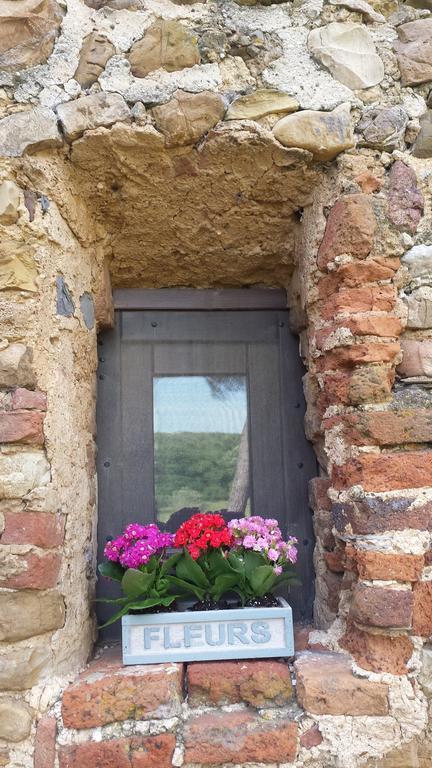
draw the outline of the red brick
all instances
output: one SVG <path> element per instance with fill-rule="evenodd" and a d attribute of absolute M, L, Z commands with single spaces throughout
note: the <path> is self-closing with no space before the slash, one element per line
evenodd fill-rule
<path fill-rule="evenodd" d="M 318 725 L 314 725 L 306 731 L 300 736 L 300 745 L 306 749 L 310 749 L 315 746 L 318 746 L 322 743 L 323 739 Z"/>
<path fill-rule="evenodd" d="M 294 645 L 296 653 L 309 649 L 309 637 L 310 633 L 314 630 L 314 626 L 311 624 L 303 625 L 305 624 L 294 623 Z"/>
<path fill-rule="evenodd" d="M 400 554 L 390 554 L 366 550 L 356 550 L 353 546 L 350 550 L 350 555 L 355 562 L 358 573 L 361 579 L 372 580 L 394 580 L 404 582 L 413 582 L 418 580 L 421 574 L 424 563 L 424 558 L 422 555 Z"/>
<path fill-rule="evenodd" d="M 0 443 L 19 443 L 42 445 L 44 441 L 43 428 L 43 414 L 38 412 L 14 411 L 0 413 Z"/>
<path fill-rule="evenodd" d="M 409 488 L 429 487 L 432 474 L 432 451 L 406 451 L 401 452 L 374 454 L 376 453 L 364 453 L 349 461 L 345 465 L 333 467 L 333 482 L 336 489 L 343 489 L 355 485 L 361 485 L 365 491 L 381 492 Z"/>
<path fill-rule="evenodd" d="M 425 567 L 432 565 L 432 549 L 428 549 L 424 556 L 424 563 Z"/>
<path fill-rule="evenodd" d="M 38 390 L 34 391 L 23 388 L 18 388 L 12 392 L 11 403 L 12 410 L 21 410 L 25 409 L 30 410 L 35 410 L 46 411 L 46 405 L 47 405 L 45 393 Z"/>
<path fill-rule="evenodd" d="M 55 718 L 48 715 L 44 715 L 37 724 L 35 740 L 34 763 L 34 768 L 54 768 L 55 764 L 56 748 L 56 742 L 57 726 Z"/>
<path fill-rule="evenodd" d="M 309 505 L 315 512 L 318 510 L 331 510 L 331 500 L 329 499 L 328 492 L 331 486 L 331 482 L 329 478 L 316 477 L 309 480 Z"/>
<path fill-rule="evenodd" d="M 321 309 L 321 317 L 326 320 L 331 320 L 340 313 L 344 313 L 351 315 L 358 313 L 375 312 L 391 312 L 395 307 L 397 295 L 394 286 L 390 285 L 364 285 L 364 286 L 353 288 L 341 288 L 338 292 L 331 295 L 327 301 L 322 302 Z"/>
<path fill-rule="evenodd" d="M 342 423 L 348 442 L 358 445 L 398 445 L 419 442 L 423 443 L 431 441 L 432 433 L 432 409 L 424 408 L 406 410 L 370 411 L 358 413 L 352 413 L 326 421 L 323 427 L 328 428 Z"/>
<path fill-rule="evenodd" d="M 120 662 L 117 666 L 111 665 L 105 673 L 98 672 L 93 678 L 93 666 L 74 684 L 65 690 L 62 703 L 62 715 L 65 726 L 70 728 L 85 729 L 118 721 L 169 718 L 177 715 L 181 712 L 183 672 L 183 665 L 153 665 L 123 668 Z"/>
<path fill-rule="evenodd" d="M 171 768 L 173 755 L 175 747 L 175 736 L 169 732 L 157 736 L 125 738 L 99 742 L 90 741 L 83 744 L 63 747 L 60 750 L 59 768 Z"/>
<path fill-rule="evenodd" d="M 316 366 L 317 370 L 322 372 L 344 368 L 353 368 L 358 365 L 373 363 L 392 363 L 400 351 L 399 343 L 393 342 L 385 343 L 362 343 L 354 345 L 338 347 L 324 354 L 316 360 Z"/>
<path fill-rule="evenodd" d="M 361 625 L 385 628 L 410 628 L 412 621 L 414 598 L 412 590 L 389 589 L 373 586 L 367 586 L 363 584 L 358 584 L 353 591 L 353 598 L 350 609 L 350 615 L 353 620 Z"/>
<path fill-rule="evenodd" d="M 414 529 L 429 531 L 432 527 L 432 503 L 427 501 L 424 505 L 412 506 L 417 497 L 400 497 L 385 499 L 374 496 L 365 497 L 360 501 L 349 503 L 335 503 L 332 508 L 333 520 L 336 528 L 339 533 L 351 535 L 356 534 L 364 535 L 396 530 Z"/>
<path fill-rule="evenodd" d="M 351 653 L 359 666 L 366 670 L 401 675 L 407 674 L 407 663 L 413 653 L 413 644 L 407 635 L 393 635 L 370 633 L 362 630 L 349 623 L 345 634 L 338 643 Z"/>
<path fill-rule="evenodd" d="M 349 329 L 354 336 L 376 336 L 386 338 L 397 338 L 400 334 L 402 330 L 402 324 L 399 318 L 387 315 L 358 315 L 333 323 L 329 324 L 317 330 L 315 334 L 315 341 L 317 349 L 323 350 L 329 337 L 341 329 Z M 341 346 L 343 341 L 341 341 L 334 346 Z"/>
<path fill-rule="evenodd" d="M 343 573 L 345 569 L 344 566 L 344 552 L 339 549 L 332 551 L 324 553 L 324 557 L 326 564 L 330 571 L 337 573 Z"/>
<path fill-rule="evenodd" d="M 400 266 L 400 260 L 393 258 L 377 258 L 379 257 L 362 262 L 354 261 L 338 265 L 330 274 L 322 276 L 319 281 L 318 286 L 319 297 L 325 299 L 335 293 L 340 286 L 351 288 L 362 286 L 368 283 L 387 280 L 391 280 Z"/>
<path fill-rule="evenodd" d="M 291 700 L 293 694 L 290 674 L 288 665 L 282 662 L 266 660 L 252 660 L 241 662 L 206 662 L 190 664 L 187 671 L 188 683 L 188 699 L 190 706 L 212 706 L 236 703 L 244 703 L 257 707 L 264 707 L 283 706 Z"/>
<path fill-rule="evenodd" d="M 401 339 L 401 350 L 403 354 L 403 358 L 397 369 L 399 375 L 405 378 L 427 376 L 431 374 L 432 368 L 432 340 Z"/>
<path fill-rule="evenodd" d="M 413 168 L 398 159 L 392 166 L 389 176 L 388 199 L 388 216 L 391 222 L 401 231 L 415 233 L 423 213 L 424 207 L 423 195 L 418 188 L 416 174 Z"/>
<path fill-rule="evenodd" d="M 47 513 L 31 512 L 19 512 L 15 513 L 6 511 L 4 515 L 5 527 L 3 532 L 0 537 L 1 544 L 30 544 L 42 548 L 52 548 L 60 546 L 63 542 L 64 538 L 64 516 Z"/>
<path fill-rule="evenodd" d="M 328 217 L 324 237 L 318 252 L 318 267 L 323 269 L 338 256 L 345 254 L 349 254 L 360 259 L 366 258 L 372 249 L 376 227 L 376 221 L 371 198 L 364 194 L 354 194 L 341 197 L 332 208 Z"/>
<path fill-rule="evenodd" d="M 297 749 L 297 724 L 287 720 L 266 720 L 247 711 L 213 712 L 204 714 L 189 719 L 185 727 L 185 764 L 196 763 L 200 765 L 219 765 L 225 763 L 241 764 L 246 763 L 284 763 L 294 761 Z"/>
<path fill-rule="evenodd" d="M 391 399 L 391 393 L 394 380 L 394 372 L 389 368 L 382 365 L 359 366 L 352 371 L 338 371 L 325 373 L 323 377 L 324 387 L 318 397 L 318 411 L 323 415 L 328 406 L 334 404 L 360 405 L 367 403 L 384 402 Z"/>
<path fill-rule="evenodd" d="M 414 635 L 418 635 L 428 637 L 432 635 L 432 581 L 417 582 L 414 587 L 414 601 L 413 624 L 412 630 Z"/>
<path fill-rule="evenodd" d="M 48 553 L 40 556 L 35 553 L 30 553 L 20 557 L 23 568 L 22 572 L 11 576 L 0 581 L 0 586 L 11 589 L 31 589 L 42 590 L 54 587 L 57 583 L 61 562 L 61 557 L 56 553 Z"/>
<path fill-rule="evenodd" d="M 297 684 L 296 688 L 299 705 L 307 711 L 313 714 L 326 715 L 349 715 L 356 716 L 379 715 L 387 715 L 389 710 L 388 697 L 388 685 L 381 683 L 376 683 L 353 675 L 351 661 L 347 655 L 335 653 L 310 653 L 306 652 L 297 659 L 294 665 L 297 678 Z"/>

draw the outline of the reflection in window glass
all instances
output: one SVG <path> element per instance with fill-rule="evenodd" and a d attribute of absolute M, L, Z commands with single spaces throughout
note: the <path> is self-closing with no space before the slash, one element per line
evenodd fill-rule
<path fill-rule="evenodd" d="M 203 511 L 228 510 L 241 516 L 249 512 L 249 471 L 247 386 L 245 376 L 168 376 L 155 378 L 153 386 L 154 418 L 154 431 L 155 499 L 158 521 L 165 522 L 180 509 L 197 507 Z M 178 514 L 179 522 L 188 515 Z"/>

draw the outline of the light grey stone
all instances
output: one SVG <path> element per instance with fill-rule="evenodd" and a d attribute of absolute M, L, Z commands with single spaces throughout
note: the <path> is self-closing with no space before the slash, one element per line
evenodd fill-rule
<path fill-rule="evenodd" d="M 0 699 L 0 738 L 13 742 L 20 742 L 29 736 L 33 719 L 32 712 L 30 708 L 26 705 L 13 699 Z"/>
<path fill-rule="evenodd" d="M 412 278 L 425 278 L 430 280 L 432 275 L 432 245 L 416 245 L 407 252 L 402 258 L 402 264 L 407 267 Z"/>
<path fill-rule="evenodd" d="M 432 287 L 428 286 L 421 286 L 404 296 L 403 299 L 408 311 L 407 329 L 428 329 L 432 328 Z M 431 278 L 432 281 L 432 273 Z"/>
<path fill-rule="evenodd" d="M 421 655 L 421 663 L 422 665 L 419 680 L 421 686 L 426 696 L 432 697 L 432 647 L 429 645 L 425 645 L 422 650 Z"/>
<path fill-rule="evenodd" d="M 0 689 L 17 691 L 28 689 L 37 684 L 40 678 L 48 668 L 51 660 L 51 653 L 48 647 L 44 647 L 19 649 L 19 651 L 11 651 L 4 655 L 0 656 Z"/>
<path fill-rule="evenodd" d="M 429 109 L 425 114 L 420 117 L 420 130 L 413 148 L 413 156 L 420 158 L 428 158 L 432 157 L 432 110 Z"/>
<path fill-rule="evenodd" d="M 90 293 L 86 292 L 80 297 L 80 304 L 81 312 L 83 316 L 84 322 L 88 330 L 92 330 L 94 326 L 95 322 L 95 309 L 93 299 Z"/>
<path fill-rule="evenodd" d="M 366 146 L 389 151 L 398 148 L 402 148 L 405 131 L 408 123 L 408 114 L 399 106 L 390 106 L 381 108 L 370 108 L 366 110 L 357 126 L 356 130 L 360 135 L 360 144 Z"/>
<path fill-rule="evenodd" d="M 380 83 L 384 76 L 384 65 L 377 53 L 375 45 L 367 29 L 363 25 L 350 22 L 333 22 L 329 25 L 312 30 L 308 39 L 308 47 L 312 55 L 325 66 L 329 69 L 333 76 L 347 87 L 354 90 L 369 88 Z"/>
<path fill-rule="evenodd" d="M 0 156 L 18 157 L 26 153 L 32 153 L 46 148 L 60 146 L 62 141 L 58 128 L 56 115 L 51 109 L 44 107 L 37 107 L 33 109 L 14 113 L 0 120 Z"/>
<path fill-rule="evenodd" d="M 30 349 L 21 343 L 7 345 L 8 346 L 0 351 L 0 387 L 9 388 L 19 386 L 33 388 L 36 382 L 35 375 L 32 364 L 32 354 Z"/>
<path fill-rule="evenodd" d="M 115 123 L 130 120 L 130 111 L 123 97 L 117 93 L 98 93 L 93 95 L 85 96 L 79 99 L 59 105 L 57 110 L 62 129 L 68 141 L 73 141 L 78 138 L 87 130 L 91 130 L 100 127 L 109 127 Z"/>
<path fill-rule="evenodd" d="M 330 3 L 335 6 L 344 7 L 352 11 L 362 13 L 367 21 L 379 23 L 384 23 L 386 20 L 384 16 L 376 11 L 369 3 L 364 0 L 330 0 Z"/>
<path fill-rule="evenodd" d="M 12 448 L 2 448 L 0 451 L 0 498 L 19 498 L 26 495 L 30 491 L 39 486 L 47 485 L 50 481 L 50 466 L 46 458 L 44 451 L 39 449 L 27 450 L 23 450 Z"/>

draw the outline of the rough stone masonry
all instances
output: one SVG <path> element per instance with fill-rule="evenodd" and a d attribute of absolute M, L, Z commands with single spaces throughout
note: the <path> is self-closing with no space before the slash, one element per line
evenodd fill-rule
<path fill-rule="evenodd" d="M 0 765 L 15 768 L 151 768 L 218 766 L 337 768 L 425 768 L 431 766 L 432 636 L 432 7 L 430 0 L 261 0 L 175 0 L 0 0 L 0 582 Z M 93 611 L 97 509 L 95 466 L 95 379 L 98 330 L 113 324 L 111 287 L 227 286 L 274 285 L 288 290 L 291 322 L 306 366 L 307 434 L 315 448 L 321 472 L 309 488 L 316 535 L 315 627 L 298 634 L 295 664 L 274 661 L 122 668 L 116 657 L 104 653 L 84 671 L 96 638 Z"/>

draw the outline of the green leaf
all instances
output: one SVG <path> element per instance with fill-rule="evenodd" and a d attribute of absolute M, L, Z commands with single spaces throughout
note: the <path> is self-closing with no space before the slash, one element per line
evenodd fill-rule
<path fill-rule="evenodd" d="M 112 579 L 117 581 L 121 581 L 126 570 L 118 563 L 110 562 L 104 562 L 98 565 L 98 570 L 101 575 L 105 578 Z"/>
<path fill-rule="evenodd" d="M 161 575 L 165 575 L 173 568 L 174 568 L 177 563 L 181 557 L 183 553 L 179 552 L 173 555 L 164 561 L 160 571 Z"/>
<path fill-rule="evenodd" d="M 212 580 L 219 575 L 226 574 L 232 575 L 233 569 L 230 564 L 226 557 L 225 558 L 220 551 L 214 550 L 207 555 L 207 560 L 210 570 Z"/>
<path fill-rule="evenodd" d="M 182 591 L 188 595 L 194 595 L 199 600 L 203 600 L 206 594 L 206 590 L 192 583 L 179 578 L 175 576 L 169 576 L 168 578 L 173 586 L 180 587 Z"/>
<path fill-rule="evenodd" d="M 265 561 L 262 555 L 257 552 L 251 551 L 247 551 L 244 553 L 245 571 L 247 580 L 251 580 L 253 574 L 258 567 L 262 567 Z"/>
<path fill-rule="evenodd" d="M 101 625 L 97 628 L 102 629 L 106 627 L 109 626 L 128 613 L 129 607 L 129 603 L 122 608 L 122 609 L 117 612 L 107 621 L 102 625 Z"/>
<path fill-rule="evenodd" d="M 234 552 L 229 552 L 227 558 L 232 569 L 238 573 L 244 573 L 245 569 L 245 564 L 244 560 L 238 553 Z"/>
<path fill-rule="evenodd" d="M 99 598 L 95 599 L 95 603 L 96 602 L 111 604 L 120 604 L 128 602 L 129 598 L 125 597 L 121 597 L 121 598 L 114 599 L 104 598 Z"/>
<path fill-rule="evenodd" d="M 140 570 L 129 568 L 124 575 L 121 583 L 122 589 L 129 599 L 133 599 L 149 592 L 154 583 L 156 574 L 154 573 L 144 573 Z"/>
<path fill-rule="evenodd" d="M 209 585 L 209 582 L 203 570 L 197 562 L 192 558 L 187 550 L 184 550 L 182 557 L 178 561 L 176 567 L 176 576 L 181 579 L 191 582 L 201 588 L 208 589 Z"/>
<path fill-rule="evenodd" d="M 213 586 L 211 588 L 210 593 L 214 599 L 219 600 L 223 594 L 238 585 L 238 576 L 234 573 L 229 574 L 222 574 L 218 575 Z"/>
<path fill-rule="evenodd" d="M 276 581 L 276 575 L 273 566 L 267 565 L 262 565 L 255 569 L 251 576 L 250 581 L 251 586 L 257 596 L 262 596 L 272 589 Z"/>
<path fill-rule="evenodd" d="M 143 610 L 161 605 L 166 607 L 170 605 L 176 598 L 176 596 L 168 596 L 170 597 L 158 598 L 148 598 L 144 600 L 140 601 L 133 601 L 128 604 L 128 610 Z"/>

